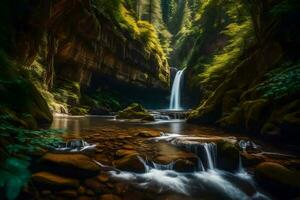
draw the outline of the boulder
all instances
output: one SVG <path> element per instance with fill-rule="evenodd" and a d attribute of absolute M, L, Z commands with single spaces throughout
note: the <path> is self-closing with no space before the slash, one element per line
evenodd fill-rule
<path fill-rule="evenodd" d="M 142 173 L 146 172 L 146 168 L 144 164 L 139 156 L 135 154 L 133 154 L 125 156 L 120 159 L 114 161 L 113 163 L 114 167 L 115 167 L 121 170 L 138 173 Z"/>
<path fill-rule="evenodd" d="M 255 178 L 260 185 L 265 189 L 271 193 L 277 196 L 279 196 L 285 199 L 289 199 L 300 195 L 300 175 L 299 171 L 293 170 L 291 170 L 279 164 L 270 162 L 264 162 L 257 166 L 255 170 Z"/>
<path fill-rule="evenodd" d="M 145 137 L 159 137 L 161 135 L 160 132 L 156 131 L 140 131 L 140 132 L 136 134 L 136 136 Z"/>
<path fill-rule="evenodd" d="M 247 167 L 257 165 L 265 161 L 265 158 L 262 156 L 257 155 L 253 154 L 250 154 L 246 152 L 242 152 L 244 153 L 241 153 L 241 158 L 243 166 Z"/>
<path fill-rule="evenodd" d="M 146 121 L 154 121 L 154 117 L 145 109 L 140 105 L 136 103 L 134 103 L 132 104 L 123 110 L 119 112 L 118 113 L 116 117 L 118 119 L 138 119 Z"/>
<path fill-rule="evenodd" d="M 194 171 L 196 167 L 195 163 L 192 162 L 188 160 L 187 160 L 180 159 L 176 161 L 174 165 L 174 170 L 178 172 L 192 172 Z"/>
<path fill-rule="evenodd" d="M 138 155 L 138 153 L 134 150 L 120 149 L 116 151 L 116 156 L 118 157 L 122 157 L 130 155 Z"/>
<path fill-rule="evenodd" d="M 63 173 L 67 175 L 74 176 L 78 176 L 82 177 L 96 175 L 100 170 L 100 166 L 95 163 L 92 159 L 85 155 L 81 154 L 66 154 L 46 153 L 41 159 L 41 163 L 45 164 L 45 166 L 52 167 L 51 170 L 57 171 L 59 173 Z"/>
<path fill-rule="evenodd" d="M 217 142 L 217 155 L 218 159 L 217 160 L 217 164 L 218 168 L 229 171 L 234 171 L 238 169 L 239 163 L 239 149 L 233 143 L 223 140 L 225 141 L 221 141 Z"/>
<path fill-rule="evenodd" d="M 79 186 L 79 181 L 76 179 L 68 178 L 60 176 L 47 172 L 39 172 L 32 175 L 32 180 L 40 186 L 44 186 L 56 188 L 78 188 Z"/>

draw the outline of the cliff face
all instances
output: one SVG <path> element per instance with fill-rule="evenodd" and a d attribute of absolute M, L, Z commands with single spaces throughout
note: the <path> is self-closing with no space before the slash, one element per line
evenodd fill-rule
<path fill-rule="evenodd" d="M 198 42 L 190 56 L 188 73 L 192 76 L 190 80 L 190 85 L 202 92 L 202 104 L 190 114 L 188 121 L 196 123 L 213 123 L 229 129 L 254 133 L 260 133 L 271 138 L 284 138 L 290 140 L 299 139 L 297 132 L 300 126 L 299 113 L 299 92 L 300 87 L 299 80 L 299 55 L 295 55 L 295 49 L 299 48 L 300 42 L 296 36 L 299 31 L 299 23 L 295 19 L 300 15 L 296 13 L 297 6 L 295 1 L 250 1 L 242 10 L 242 3 L 239 10 L 246 18 L 238 17 L 239 22 L 230 18 L 229 11 L 234 11 L 228 7 L 224 7 L 223 15 L 214 15 L 221 24 L 212 28 L 207 28 L 197 40 Z M 210 44 L 210 52 L 206 48 L 209 44 L 204 40 L 208 38 L 214 37 L 216 45 Z M 203 16 L 208 20 L 215 20 L 207 11 Z M 203 52 L 202 57 L 196 59 L 194 52 Z M 237 31 L 237 36 L 233 33 Z M 209 1 L 215 3 L 218 1 Z M 196 72 L 197 76 L 193 76 Z"/>
<path fill-rule="evenodd" d="M 108 88 L 108 90 L 115 90 L 100 80 L 104 77 L 123 85 L 126 90 L 126 86 L 132 88 L 144 88 L 162 92 L 166 92 L 169 87 L 169 69 L 168 64 L 162 52 L 158 49 L 146 47 L 142 39 L 129 31 L 121 27 L 119 23 L 115 18 L 99 8 L 92 0 L 59 0 L 57 1 L 30 1 L 21 6 L 25 11 L 24 18 L 18 20 L 22 25 L 22 29 L 18 31 L 16 54 L 20 62 L 24 64 L 29 73 L 39 89 L 43 90 L 42 93 L 54 111 L 65 112 L 73 107 L 90 104 L 91 100 L 83 97 L 86 97 L 85 91 L 95 90 L 99 88 Z"/>

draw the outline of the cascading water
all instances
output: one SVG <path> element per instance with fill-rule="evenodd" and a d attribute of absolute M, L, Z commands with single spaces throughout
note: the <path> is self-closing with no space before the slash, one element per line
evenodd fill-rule
<path fill-rule="evenodd" d="M 183 75 L 185 69 L 181 70 L 179 70 L 176 74 L 173 84 L 171 93 L 170 104 L 169 108 L 172 110 L 179 110 L 183 109 L 181 107 L 181 86 Z"/>

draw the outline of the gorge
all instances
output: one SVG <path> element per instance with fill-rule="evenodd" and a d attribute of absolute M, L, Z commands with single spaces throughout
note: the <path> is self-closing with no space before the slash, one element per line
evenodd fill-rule
<path fill-rule="evenodd" d="M 300 6 L 297 0 L 70 0 L 2 0 L 0 4 L 0 191 L 0 199 L 26 199 L 133 200 L 150 200 L 255 199 L 298 199 L 300 195 L 300 159 L 299 155 L 300 105 L 300 60 L 299 56 Z"/>

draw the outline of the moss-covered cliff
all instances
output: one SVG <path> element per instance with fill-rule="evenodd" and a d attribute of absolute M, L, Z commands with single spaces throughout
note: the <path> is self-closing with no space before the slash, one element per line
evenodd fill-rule
<path fill-rule="evenodd" d="M 52 111 L 59 112 L 70 112 L 76 114 L 99 110 L 100 114 L 106 110 L 117 109 L 119 105 L 117 94 L 113 94 L 114 89 L 100 80 L 104 77 L 108 78 L 113 82 L 121 83 L 124 87 L 141 88 L 165 92 L 169 86 L 169 69 L 166 57 L 160 45 L 156 30 L 150 23 L 138 20 L 128 1 L 112 0 L 114 1 L 94 0 L 84 1 L 80 0 L 36 1 L 2 1 L 3 19 L 1 26 L 4 30 L 2 46 L 6 56 L 18 66 L 16 70 L 27 82 L 32 83 L 46 100 Z"/>
<path fill-rule="evenodd" d="M 176 53 L 186 57 L 184 64 L 188 67 L 189 85 L 193 92 L 197 91 L 202 98 L 200 106 L 192 112 L 188 120 L 189 122 L 204 123 L 212 123 L 235 130 L 245 130 L 270 136 L 283 136 L 290 139 L 299 137 L 297 133 L 299 129 L 299 93 L 300 89 L 299 62 L 299 56 L 296 52 L 300 44 L 299 39 L 296 35 L 299 31 L 299 14 L 296 10 L 300 7 L 294 0 L 282 1 L 240 1 L 236 2 L 212 0 L 203 1 L 198 17 L 193 22 L 193 27 L 186 35 L 181 37 L 181 44 Z M 192 48 L 186 49 L 192 44 Z"/>

